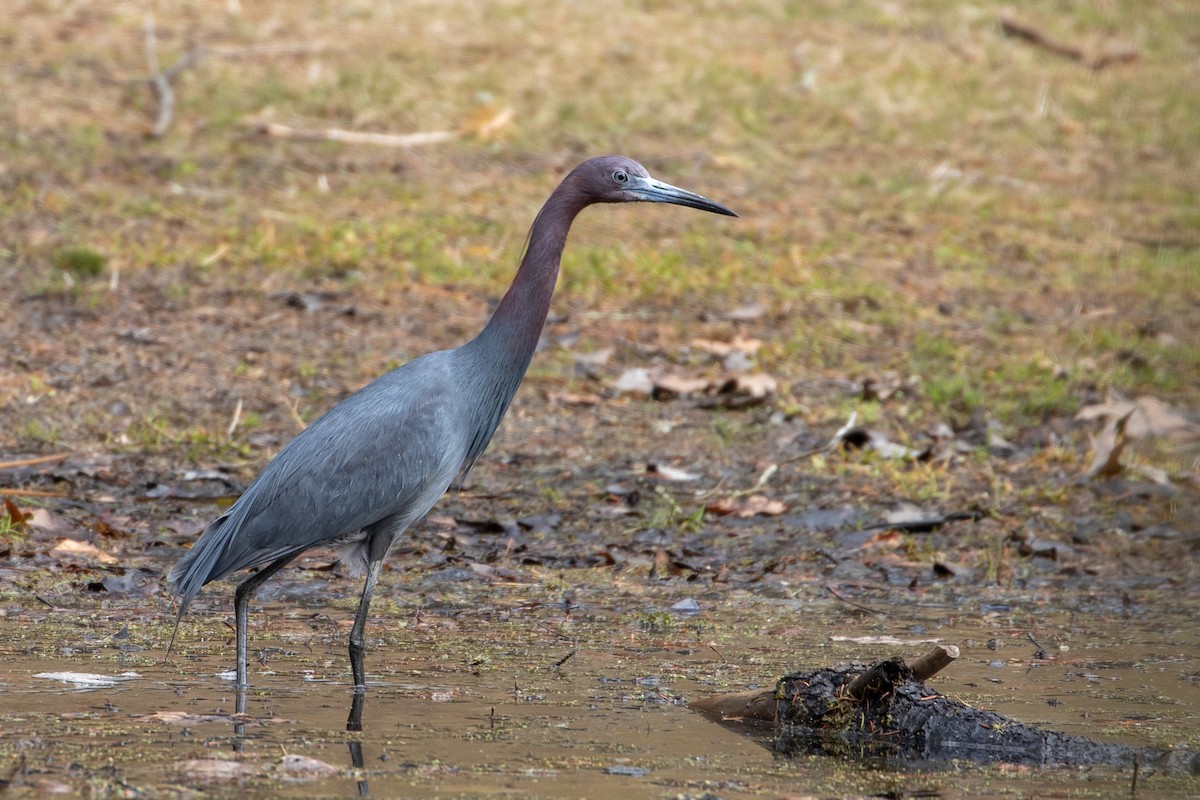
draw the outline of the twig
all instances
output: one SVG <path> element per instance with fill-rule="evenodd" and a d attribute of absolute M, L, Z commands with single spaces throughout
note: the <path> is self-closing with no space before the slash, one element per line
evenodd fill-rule
<path fill-rule="evenodd" d="M 760 491 L 765 486 L 778 470 L 778 464 L 773 463 L 768 465 L 760 475 L 756 482 L 751 488 L 733 491 L 728 497 L 735 498 L 752 495 Z M 725 484 L 725 479 L 723 476 L 716 485 L 710 489 L 696 492 L 694 496 L 698 499 L 702 499 L 714 494 Z"/>
<path fill-rule="evenodd" d="M 335 128 L 319 129 L 300 129 L 281 124 L 258 121 L 252 121 L 248 123 L 262 134 L 276 138 L 323 141 L 334 141 L 352 144 L 363 144 L 392 147 L 408 148 L 449 141 L 458 137 L 458 133 L 451 131 L 436 131 L 405 134 L 394 134 L 353 131 Z"/>
<path fill-rule="evenodd" d="M 1035 639 L 1031 633 L 1026 632 L 1026 636 L 1029 641 L 1034 644 L 1037 649 L 1033 658 L 1040 659 L 1048 659 L 1052 658 L 1046 649 Z"/>
<path fill-rule="evenodd" d="M 1090 68 L 1097 71 L 1113 64 L 1126 63 L 1137 60 L 1141 55 L 1138 50 L 1131 48 L 1112 50 L 1089 56 L 1081 47 L 1058 40 L 1039 30 L 1032 25 L 1018 20 L 1009 12 L 1005 12 L 1000 15 L 999 22 L 1002 31 L 1009 36 L 1022 39 L 1062 57 L 1085 64 Z"/>
<path fill-rule="evenodd" d="M 851 606 L 868 613 L 880 615 L 886 615 L 885 611 L 860 604 L 847 598 L 841 594 L 830 584 L 827 584 L 823 587 L 834 597 Z"/>
<path fill-rule="evenodd" d="M 17 468 L 55 462 L 64 460 L 72 455 L 70 452 L 51 455 L 3 462 L 0 462 L 0 470 Z"/>
<path fill-rule="evenodd" d="M 16 497 L 47 498 L 64 498 L 69 497 L 68 493 L 44 490 L 13 488 L 6 488 L 0 487 L 0 495 Z"/>
<path fill-rule="evenodd" d="M 301 398 L 295 398 L 294 401 L 290 402 L 285 398 L 284 403 L 293 419 L 296 423 L 301 431 L 307 428 L 307 424 L 298 412 L 298 406 Z"/>
<path fill-rule="evenodd" d="M 226 434 L 226 439 L 231 438 L 237 427 L 242 412 L 243 404 L 243 400 L 239 397 L 237 400 L 231 421 L 227 427 Z"/>
<path fill-rule="evenodd" d="M 153 138 L 162 138 L 171 124 L 173 116 L 175 97 L 169 80 L 198 61 L 205 53 L 204 48 L 194 48 L 166 70 L 160 70 L 157 54 L 157 46 L 154 20 L 153 15 L 147 14 L 145 22 L 145 35 L 148 67 L 151 75 L 147 80 L 152 86 L 159 101 L 159 111 L 150 133 Z"/>

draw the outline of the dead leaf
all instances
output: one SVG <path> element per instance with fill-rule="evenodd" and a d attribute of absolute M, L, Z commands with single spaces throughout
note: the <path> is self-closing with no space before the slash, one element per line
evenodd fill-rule
<path fill-rule="evenodd" d="M 22 512 L 9 498 L 4 498 L 4 516 L 11 528 L 18 529 L 22 528 L 32 515 Z"/>
<path fill-rule="evenodd" d="M 666 465 L 653 463 L 646 466 L 646 474 L 653 477 L 657 477 L 667 481 L 685 482 L 694 481 L 699 479 L 702 475 L 692 473 Z"/>
<path fill-rule="evenodd" d="M 715 395 L 701 402 L 701 407 L 722 407 L 730 409 L 739 409 L 761 404 L 765 399 L 776 391 L 778 386 L 777 381 L 772 377 L 763 373 L 742 374 L 728 379 L 720 385 Z"/>
<path fill-rule="evenodd" d="M 644 368 L 631 368 L 624 372 L 612 386 L 617 395 L 630 394 L 648 399 L 654 391 L 654 375 L 651 370 Z"/>
<path fill-rule="evenodd" d="M 1119 462 L 1122 452 L 1127 442 L 1126 426 L 1137 408 L 1130 408 L 1122 417 L 1110 419 L 1098 437 L 1091 437 L 1093 448 L 1093 460 L 1091 465 L 1082 476 L 1083 479 L 1102 478 L 1110 478 L 1120 474 L 1123 470 L 1123 465 Z"/>
<path fill-rule="evenodd" d="M 68 527 L 60 518 L 56 517 L 44 508 L 37 508 L 25 517 L 29 529 L 42 534 L 55 535 L 60 535 L 65 533 Z"/>
<path fill-rule="evenodd" d="M 691 394 L 708 390 L 712 382 L 705 378 L 692 377 L 676 374 L 665 374 L 654 379 L 652 396 L 658 400 L 664 400 L 687 396 Z"/>
<path fill-rule="evenodd" d="M 51 549 L 50 554 L 60 558 L 76 556 L 104 564 L 113 564 L 119 561 L 116 557 L 86 542 L 68 539 L 64 539 Z"/>
<path fill-rule="evenodd" d="M 730 342 L 726 342 L 701 338 L 692 339 L 690 345 L 697 349 L 723 358 L 736 351 L 751 355 L 756 354 L 763 344 L 762 340 L 744 335 L 739 331 Z"/>
<path fill-rule="evenodd" d="M 1108 402 L 1084 407 L 1076 415 L 1076 420 L 1113 419 L 1128 417 L 1124 430 L 1125 435 L 1133 439 L 1141 439 L 1154 437 L 1189 438 L 1200 438 L 1200 425 L 1194 423 L 1166 403 L 1152 396 L 1142 396 L 1132 401 L 1110 398 Z"/>
<path fill-rule="evenodd" d="M 777 516 L 787 511 L 787 506 L 780 501 L 772 500 L 761 494 L 755 494 L 747 497 L 733 498 L 725 498 L 706 505 L 706 511 L 722 516 L 728 516 L 732 515 L 743 519 L 755 516 Z"/>
<path fill-rule="evenodd" d="M 778 383 L 773 377 L 764 373 L 756 373 L 752 374 L 740 375 L 734 379 L 734 391 L 758 399 L 762 399 L 777 391 Z"/>
<path fill-rule="evenodd" d="M 511 123 L 515 116 L 515 110 L 511 107 L 497 107 L 490 104 L 483 104 L 476 109 L 463 123 L 460 127 L 460 133 L 464 135 L 473 135 L 482 140 L 494 138 Z"/>

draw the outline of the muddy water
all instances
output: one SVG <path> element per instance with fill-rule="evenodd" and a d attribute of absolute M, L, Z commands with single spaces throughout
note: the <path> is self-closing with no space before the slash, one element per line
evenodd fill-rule
<path fill-rule="evenodd" d="M 728 602 L 724 608 L 700 596 L 698 615 L 604 606 L 600 593 L 568 617 L 552 606 L 509 597 L 505 613 L 478 613 L 389 615 L 375 620 L 367 664 L 370 682 L 361 735 L 343 732 L 350 701 L 341 608 L 298 611 L 294 604 L 269 603 L 255 615 L 249 718 L 234 719 L 232 683 L 220 673 L 231 666 L 232 646 L 221 613 L 204 613 L 183 630 L 181 652 L 169 662 L 161 658 L 162 624 L 106 636 L 66 630 L 55 612 L 10 608 L 0 649 L 5 664 L 0 695 L 0 777 L 11 781 L 7 797 L 41 796 L 53 792 L 99 796 L 235 796 L 594 797 L 773 797 L 811 793 L 823 796 L 935 791 L 946 797 L 1129 796 L 1133 774 L 1119 769 L 1031 770 L 963 765 L 892 770 L 821 758 L 786 761 L 772 756 L 762 738 L 710 722 L 689 710 L 685 700 L 716 691 L 740 691 L 794 668 L 921 653 L 931 639 L 960 645 L 962 658 L 933 683 L 940 691 L 1032 723 L 1134 745 L 1200 747 L 1200 634 L 1189 609 L 1131 615 L 1109 610 L 1022 614 L 1004 606 L 968 611 L 932 605 L 908 613 L 904 625 L 864 617 L 829 599 Z M 1139 797 L 1186 797 L 1200 795 L 1200 780 L 1145 771 L 1139 777 Z M 82 689 L 48 673 L 90 673 L 119 679 Z M 835 640 L 896 635 L 901 642 Z M 1030 630 L 1050 657 L 1038 659 Z"/>

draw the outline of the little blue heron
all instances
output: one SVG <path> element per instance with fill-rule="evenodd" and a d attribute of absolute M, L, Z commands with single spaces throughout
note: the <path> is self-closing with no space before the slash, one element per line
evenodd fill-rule
<path fill-rule="evenodd" d="M 645 201 L 670 203 L 736 217 L 732 210 L 699 195 L 653 179 L 642 165 L 623 156 L 602 156 L 583 162 L 565 177 L 535 217 L 517 275 L 481 334 L 458 348 L 429 353 L 388 372 L 334 406 L 283 448 L 232 506 L 208 526 L 191 550 L 169 571 L 171 591 L 181 599 L 171 646 L 183 615 L 203 585 L 245 568 L 263 567 L 237 586 L 235 597 L 238 691 L 246 689 L 248 604 L 259 586 L 307 549 L 317 546 L 337 546 L 352 569 L 367 574 L 348 642 L 356 695 L 365 690 L 364 633 L 371 598 L 388 548 L 409 526 L 424 516 L 456 479 L 465 477 L 489 443 L 528 368 L 546 319 L 570 226 L 578 213 L 589 204 Z"/>

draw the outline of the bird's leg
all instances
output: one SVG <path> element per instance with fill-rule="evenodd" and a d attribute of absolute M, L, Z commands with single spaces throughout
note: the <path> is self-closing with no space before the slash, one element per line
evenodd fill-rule
<path fill-rule="evenodd" d="M 245 713 L 245 692 L 248 687 L 247 672 L 247 635 L 249 602 L 259 587 L 263 583 L 293 560 L 299 553 L 294 553 L 279 558 L 244 581 L 237 588 L 235 594 L 235 617 L 237 652 L 237 713 Z"/>
<path fill-rule="evenodd" d="M 366 687 L 363 657 L 365 646 L 364 635 L 372 594 L 381 572 L 383 560 L 381 557 L 369 562 L 365 584 L 349 639 L 349 653 L 355 685 L 354 689 L 356 693 L 365 692 Z"/>

